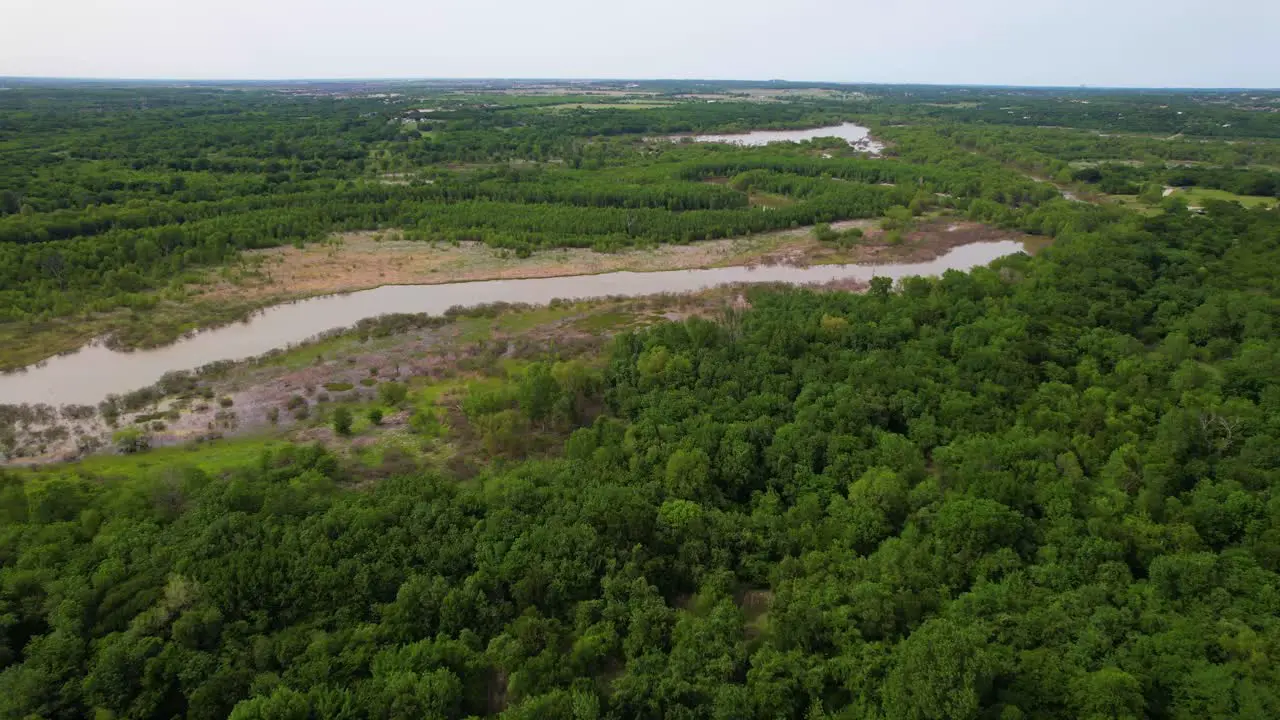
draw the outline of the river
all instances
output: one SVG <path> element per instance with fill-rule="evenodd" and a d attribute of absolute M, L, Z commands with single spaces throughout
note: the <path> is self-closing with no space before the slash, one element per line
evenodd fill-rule
<path fill-rule="evenodd" d="M 654 272 L 620 272 L 591 275 L 427 285 L 394 285 L 346 294 L 322 296 L 267 308 L 242 322 L 193 334 L 172 344 L 154 349 L 121 352 L 97 343 L 12 373 L 0 375 L 0 404 L 45 403 L 53 405 L 98 403 L 109 394 L 121 394 L 154 384 L 167 372 L 193 369 L 217 361 L 245 359 L 309 339 L 325 331 L 350 326 L 363 319 L 389 313 L 426 313 L 438 315 L 455 306 L 472 306 L 497 302 L 547 304 L 553 300 L 691 292 L 726 284 L 775 282 L 802 284 L 882 276 L 896 279 L 912 275 L 939 275 L 948 269 L 967 270 L 1023 250 L 1022 243 L 1006 240 L 962 245 L 931 261 L 911 264 L 732 267 Z"/>

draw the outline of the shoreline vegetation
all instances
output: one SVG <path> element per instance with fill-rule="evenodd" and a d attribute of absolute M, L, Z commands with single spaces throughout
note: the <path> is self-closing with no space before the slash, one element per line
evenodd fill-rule
<path fill-rule="evenodd" d="M 276 433 L 309 418 L 294 396 L 302 393 L 309 404 L 328 403 L 333 396 L 346 401 L 367 401 L 377 396 L 377 385 L 388 382 L 417 383 L 467 365 L 466 358 L 472 358 L 473 370 L 501 374 L 501 363 L 492 351 L 511 342 L 521 343 L 520 357 L 544 353 L 552 347 L 575 348 L 574 355 L 601 350 L 598 340 L 626 330 L 676 318 L 715 315 L 726 308 L 744 307 L 743 288 L 727 286 L 697 293 L 563 302 L 544 307 L 507 303 L 453 309 L 443 315 L 391 314 L 367 319 L 352 327 L 339 328 L 257 357 L 213 363 L 195 370 L 171 373 L 154 385 L 111 398 L 96 406 L 0 406 L 0 437 L 9 432 L 8 446 L 18 452 L 7 459 L 17 467 L 50 465 L 111 450 L 110 438 L 117 429 L 138 426 L 148 433 L 150 447 L 199 447 L 210 440 Z M 478 356 L 487 357 L 487 371 L 474 364 Z M 157 420 L 164 421 L 161 432 L 149 427 Z M 851 284 L 840 284 L 843 290 L 859 289 Z"/>
<path fill-rule="evenodd" d="M 728 285 L 691 293 L 656 293 L 628 299 L 608 297 L 577 301 L 555 301 L 549 306 L 509 303 L 453 308 L 441 316 L 395 313 L 370 318 L 252 358 L 212 363 L 196 370 L 171 373 L 154 385 L 111 397 L 96 406 L 0 405 L 0 438 L 10 464 L 28 467 L 59 463 L 111 449 L 110 439 L 118 428 L 142 427 L 151 447 L 198 446 L 210 440 L 276 432 L 281 426 L 279 411 L 286 406 L 276 387 L 307 386 L 312 394 L 319 383 L 268 377 L 249 380 L 257 368 L 296 365 L 298 357 L 322 363 L 326 350 L 381 338 L 381 356 L 361 359 L 372 368 L 411 348 L 443 343 L 446 350 L 431 346 L 431 354 L 467 354 L 510 335 L 516 342 L 582 343 L 586 326 L 597 339 L 673 318 L 710 317 L 747 307 L 746 293 L 768 285 Z M 700 249 L 699 259 L 720 258 L 720 265 L 781 264 L 799 265 L 864 262 L 925 262 L 945 254 L 948 249 L 976 242 L 1013 239 L 1033 244 L 1034 238 L 944 216 L 914 224 L 897 243 L 884 243 L 886 232 L 855 221 L 711 243 L 712 248 L 680 248 L 680 254 L 636 251 L 604 259 L 641 272 L 661 270 L 690 258 L 689 250 Z M 347 400 L 369 399 L 373 393 L 352 384 L 363 378 L 363 365 L 343 374 Z M 803 287 L 861 292 L 869 287 L 865 282 L 843 280 Z M 507 273 L 521 271 L 483 249 L 480 257 Z M 589 258 L 592 251 L 560 252 L 551 270 L 562 268 L 565 254 Z M 215 397 L 230 399 L 237 411 L 230 412 L 209 402 Z M 492 321 L 489 333 L 472 321 L 465 330 L 459 326 L 477 318 Z M 322 263 L 347 263 L 342 255 L 324 254 Z M 375 251 L 385 250 L 385 243 L 360 236 Z M 484 279 L 492 269 L 480 266 L 472 270 Z M 858 244 L 833 244 L 843 234 Z M 276 402 L 275 419 L 268 421 L 269 402 Z M 474 248 L 456 248 L 457 252 L 472 257 Z M 288 255 L 306 258 L 307 248 Z M 159 433 L 149 425 L 162 420 Z M 326 367 L 346 361 L 330 359 Z M 410 371 L 405 380 L 419 376 Z M 616 272 L 615 266 L 599 272 Z"/>
<path fill-rule="evenodd" d="M 182 301 L 162 299 L 144 316 L 117 313 L 78 320 L 65 318 L 26 329 L 0 323 L 0 372 L 16 371 L 54 356 L 76 350 L 95 339 L 118 351 L 164 346 L 194 332 L 240 322 L 264 308 L 324 295 L 349 293 L 390 285 L 429 285 L 489 280 L 555 277 L 626 271 L 635 272 L 760 265 L 868 264 L 929 261 L 962 244 L 993 239 L 1035 240 L 1018 233 L 1001 231 L 957 218 L 943 216 L 914 223 L 906 234 L 890 238 L 874 219 L 831 223 L 836 230 L 866 230 L 857 242 L 838 245 L 817 239 L 812 226 L 688 245 L 669 245 L 604 253 L 583 249 L 546 250 L 524 258 L 477 243 L 440 244 L 401 240 L 398 231 L 349 232 L 321 243 L 245 252 L 234 265 L 210 272 L 181 290 Z"/>

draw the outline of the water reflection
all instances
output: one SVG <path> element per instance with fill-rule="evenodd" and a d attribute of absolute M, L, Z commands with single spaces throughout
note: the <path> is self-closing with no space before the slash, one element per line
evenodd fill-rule
<path fill-rule="evenodd" d="M 840 125 L 802 130 L 759 130 L 741 134 L 699 135 L 693 136 L 694 141 L 728 143 L 746 146 L 762 146 L 774 142 L 800 142 L 825 137 L 837 137 L 845 140 L 851 145 L 872 154 L 878 154 L 884 149 L 884 145 L 872 139 L 868 128 L 852 123 L 844 123 Z"/>
<path fill-rule="evenodd" d="M 911 275 L 938 275 L 949 269 L 966 270 L 1023 250 L 1022 244 L 1014 241 L 978 242 L 958 247 L 930 262 L 904 264 L 866 265 L 725 267 L 709 269 L 650 272 L 619 272 L 594 275 L 427 285 L 387 286 L 348 294 L 323 296 L 269 308 L 243 322 L 195 334 L 165 347 L 132 352 L 117 352 L 97 343 L 8 375 L 0 375 L 0 403 L 96 404 L 109 394 L 120 394 L 151 385 L 167 372 L 194 369 L 215 361 L 244 359 L 308 339 L 324 331 L 350 326 L 363 319 L 389 313 L 426 313 L 438 315 L 455 306 L 471 306 L 497 302 L 547 304 L 553 300 L 689 292 L 726 284 L 776 282 L 799 284 L 884 276 L 896 279 Z"/>

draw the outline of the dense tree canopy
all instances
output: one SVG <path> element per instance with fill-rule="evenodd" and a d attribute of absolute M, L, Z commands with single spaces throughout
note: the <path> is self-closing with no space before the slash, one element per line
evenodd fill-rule
<path fill-rule="evenodd" d="M 394 223 L 427 236 L 464 229 L 550 244 L 609 236 L 666 242 L 882 212 L 886 206 L 941 192 L 968 215 L 1057 237 L 1052 248 L 964 273 L 878 284 L 867 294 L 771 288 L 749 292 L 750 309 L 617 335 L 599 374 L 565 364 L 536 364 L 510 392 L 470 395 L 457 409 L 489 433 L 485 470 L 464 482 L 440 467 L 392 468 L 371 483 L 322 446 L 285 447 L 222 476 L 173 465 L 104 477 L 74 466 L 0 476 L 0 718 L 740 718 L 1270 718 L 1280 715 L 1280 531 L 1280 287 L 1280 211 L 1213 202 L 1200 214 L 1175 204 L 1149 215 L 1069 201 L 931 124 L 897 131 L 895 159 L 820 158 L 802 149 L 663 148 L 655 159 L 587 171 L 561 168 L 439 176 L 433 185 L 346 184 L 321 206 L 308 204 L 326 178 L 297 152 L 288 173 L 313 173 L 288 192 L 229 192 L 208 200 L 144 203 L 137 212 L 179 213 L 128 231 L 102 218 L 135 205 L 89 202 L 65 217 L 79 227 L 62 240 L 5 236 L 4 290 L 21 312 L 39 312 L 101 275 L 135 273 L 136 293 L 155 274 L 223 258 L 222 249 L 293 240 L 337 226 Z M 5 232 L 26 233 L 71 207 L 22 184 L 39 208 L 0 220 Z M 562 426 L 568 439 L 542 452 L 513 452 L 528 427 Z M 797 200 L 785 210 L 755 210 L 743 200 L 762 188 Z M 33 101 L 25 111 L 55 123 L 69 111 Z M 357 129 L 371 110 L 357 104 L 339 114 Z M 198 214 L 202 203 L 258 211 Z"/>

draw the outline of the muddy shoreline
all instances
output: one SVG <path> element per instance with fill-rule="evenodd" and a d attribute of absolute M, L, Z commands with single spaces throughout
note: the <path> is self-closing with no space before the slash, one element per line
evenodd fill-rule
<path fill-rule="evenodd" d="M 44 352 L 24 352 L 0 364 L 0 373 L 18 372 L 83 348 L 90 337 L 112 350 L 126 352 L 159 348 L 201 332 L 240 323 L 271 307 L 318 297 L 402 285 L 428 285 L 493 280 L 549 278 L 625 271 L 640 272 L 737 266 L 788 265 L 803 267 L 824 264 L 875 264 L 931 261 L 959 245 L 997 239 L 1026 239 L 1024 235 L 946 217 L 922 223 L 898 244 L 886 244 L 875 219 L 833 222 L 833 229 L 863 228 L 867 234 L 860 243 L 842 250 L 818 243 L 809 227 L 682 245 L 670 245 L 605 254 L 583 249 L 546 250 L 523 260 L 475 242 L 453 246 L 389 239 L 394 233 L 360 232 L 335 236 L 335 241 L 298 248 L 286 247 L 246 252 L 230 272 L 210 271 L 208 282 L 188 288 L 189 296 L 183 303 L 161 302 L 143 334 L 107 316 L 56 322 L 49 330 L 15 334 L 25 348 L 44 348 Z"/>
<path fill-rule="evenodd" d="M 151 448 L 190 445 L 243 436 L 274 435 L 298 441 L 334 440 L 323 420 L 326 409 L 337 403 L 370 403 L 385 383 L 411 384 L 491 370 L 499 360 L 552 356 L 569 357 L 597 354 L 614 334 L 669 320 L 715 316 L 726 309 L 747 307 L 741 288 L 723 287 L 695 294 L 598 299 L 543 309 L 520 304 L 465 309 L 446 317 L 395 315 L 323 334 L 312 340 L 242 361 L 215 363 L 195 371 L 174 373 L 153 386 L 112 398 L 98 406 L 0 405 L 0 466 L 33 467 L 68 462 L 96 454 L 116 452 L 111 437 L 122 428 L 136 427 L 147 435 Z M 407 414 L 389 413 L 382 428 L 392 433 L 407 422 Z M 854 283 L 832 283 L 829 289 L 858 290 L 866 288 Z"/>

